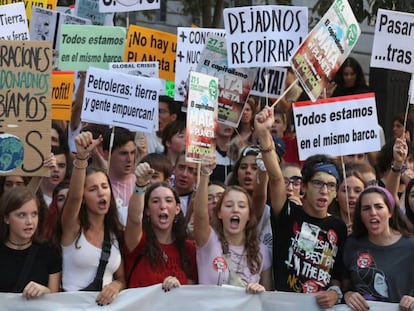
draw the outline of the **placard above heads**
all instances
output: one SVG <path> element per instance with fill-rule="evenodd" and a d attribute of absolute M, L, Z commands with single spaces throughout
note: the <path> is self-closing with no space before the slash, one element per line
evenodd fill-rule
<path fill-rule="evenodd" d="M 53 49 L 59 50 L 59 46 L 61 33 L 61 26 L 65 24 L 90 25 L 92 21 L 64 13 L 42 8 L 38 7 L 33 7 L 32 12 L 32 17 L 30 31 L 30 35 L 32 40 L 38 40 L 49 41 L 53 42 Z"/>
<path fill-rule="evenodd" d="M 219 87 L 218 122 L 234 127 L 237 127 L 241 117 L 244 105 L 249 94 L 257 72 L 257 68 L 229 68 L 227 61 L 227 57 L 226 40 L 222 37 L 209 34 L 207 42 L 200 57 L 200 60 L 197 66 L 196 71 L 207 75 L 217 77 Z"/>
<path fill-rule="evenodd" d="M 375 28 L 375 32 L 372 49 L 370 66 L 407 72 L 414 73 L 414 14 L 378 9 Z"/>
<path fill-rule="evenodd" d="M 161 83 L 159 79 L 135 76 L 96 68 L 90 68 L 87 72 L 85 84 L 85 90 L 81 115 L 81 120 L 83 121 L 101 124 L 105 124 L 127 128 L 133 131 L 138 131 L 150 133 L 154 132 L 154 125 L 158 118 L 158 100 Z"/>
<path fill-rule="evenodd" d="M 371 152 L 380 150 L 380 138 L 375 99 L 374 93 L 365 93 L 356 95 L 337 97 L 326 99 L 320 99 L 315 102 L 297 102 L 293 104 L 294 120 L 298 145 L 300 160 L 305 160 L 310 156 L 317 154 L 326 154 L 334 156 Z"/>
<path fill-rule="evenodd" d="M 255 6 L 224 9 L 223 14 L 226 35 L 228 55 L 228 65 L 235 68 L 244 67 L 288 66 L 290 59 L 295 51 L 308 33 L 308 7 L 284 6 L 278 6 L 268 5 L 266 6 Z"/>
<path fill-rule="evenodd" d="M 160 4 L 161 0 L 99 0 L 99 12 L 130 12 L 135 11 L 152 10 L 156 10 L 160 9 Z"/>
<path fill-rule="evenodd" d="M 266 97 L 275 99 L 280 97 L 284 91 L 285 87 L 285 83 L 287 75 L 287 69 L 282 67 L 273 67 L 267 68 L 261 67 L 263 68 L 259 68 L 254 82 L 251 89 L 250 94 L 255 96 Z"/>
<path fill-rule="evenodd" d="M 186 141 L 186 161 L 193 162 L 201 162 L 208 155 L 214 155 L 215 151 L 215 129 L 217 122 L 218 85 L 218 78 L 195 72 L 190 72 L 187 114 Z"/>
<path fill-rule="evenodd" d="M 85 71 L 91 66 L 107 69 L 110 62 L 121 62 L 124 53 L 125 45 L 125 38 L 126 30 L 122 27 L 87 25 L 62 25 L 61 32 L 59 59 L 58 68 L 62 70 L 76 70 Z"/>
<path fill-rule="evenodd" d="M 175 69 L 175 60 L 177 41 L 177 35 L 159 31 L 149 28 L 132 25 L 128 28 L 127 41 L 125 48 L 124 59 L 125 62 L 136 62 L 159 61 L 159 77 L 166 80 L 174 81 Z"/>
<path fill-rule="evenodd" d="M 0 40 L 28 40 L 30 39 L 28 27 L 28 20 L 26 16 L 26 12 L 23 1 L 16 3 L 4 5 L 0 5 Z"/>
<path fill-rule="evenodd" d="M 51 146 L 50 131 L 51 127 L 50 114 L 50 109 L 52 57 L 52 49 L 51 42 L 39 41 L 1 41 L 0 58 L 0 113 L 0 174 L 49 176 L 51 169 L 43 167 L 43 162 L 50 154 Z"/>
<path fill-rule="evenodd" d="M 176 62 L 175 85 L 174 99 L 183 102 L 187 95 L 188 85 L 188 80 L 190 72 L 195 70 L 200 58 L 201 53 L 206 43 L 207 36 L 210 34 L 214 34 L 219 36 L 224 37 L 225 33 L 224 29 L 201 28 L 179 27 L 177 29 L 177 45 Z"/>
<path fill-rule="evenodd" d="M 361 30 L 349 4 L 346 0 L 336 0 L 314 28 L 312 30 L 292 57 L 291 64 L 296 76 L 309 97 L 313 101 L 317 99 L 326 87 L 328 83 L 332 80 L 342 64 L 348 56 L 360 36 Z"/>
<path fill-rule="evenodd" d="M 52 112 L 51 116 L 52 120 L 64 120 L 71 121 L 72 104 L 74 85 L 74 72 L 68 71 L 53 71 L 52 76 L 52 89 L 51 98 L 52 108 Z"/>

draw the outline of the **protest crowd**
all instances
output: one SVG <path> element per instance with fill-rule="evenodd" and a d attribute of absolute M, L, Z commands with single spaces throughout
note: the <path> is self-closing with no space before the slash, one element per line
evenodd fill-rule
<path fill-rule="evenodd" d="M 143 31 L 121 32 L 109 40 L 97 32 L 99 28 L 91 28 L 91 41 L 80 27 L 98 27 L 79 22 L 62 29 L 59 57 L 50 52 L 59 50 L 49 35 L 40 9 L 33 7 L 32 22 L 43 35 L 24 46 L 38 52 L 17 54 L 19 44 L 5 36 L 1 50 L 1 103 L 4 115 L 0 144 L 0 293 L 12 293 L 33 302 L 57 293 L 95 292 L 95 306 L 112 306 L 127 289 L 160 285 L 159 296 L 166 295 L 189 285 L 242 288 L 246 295 L 261 295 L 274 292 L 310 294 L 319 309 L 329 309 L 342 304 L 352 310 L 369 311 L 372 301 L 395 304 L 401 310 L 414 310 L 414 155 L 412 114 L 404 111 L 392 120 L 392 139 L 386 140 L 382 128 L 378 125 L 375 95 L 366 81 L 360 62 L 343 51 L 338 38 L 329 43 L 317 26 L 302 43 L 290 52 L 286 49 L 279 57 L 293 57 L 289 66 L 260 66 L 241 51 L 245 45 L 252 57 L 252 46 L 270 49 L 259 57 L 271 59 L 272 44 L 282 45 L 282 39 L 269 42 L 257 39 L 235 48 L 236 39 L 227 35 L 238 32 L 239 22 L 243 32 L 252 32 L 254 27 L 247 22 L 236 21 L 250 8 L 225 9 L 226 40 L 232 41 L 233 64 L 215 65 L 220 49 L 226 50 L 226 43 L 218 30 L 204 39 L 211 49 L 201 44 L 198 64 L 194 72 L 174 70 L 183 77 L 169 94 L 158 75 L 158 65 L 144 62 L 137 67 L 135 53 L 145 47 Z M 62 81 L 59 88 L 45 85 L 39 80 L 28 85 L 17 72 L 22 68 L 33 75 L 51 71 L 58 61 L 62 75 L 68 70 L 71 93 Z M 101 45 L 107 42 L 115 49 L 126 42 L 129 47 L 140 42 L 138 50 L 104 51 L 105 57 L 77 57 L 83 45 Z M 44 94 L 52 91 L 70 101 L 65 118 L 47 110 Z M 104 69 L 114 60 L 112 68 L 154 69 L 157 74 L 143 77 Z M 298 7 L 272 8 L 295 16 L 296 29 L 300 29 L 302 11 Z M 313 57 L 319 82 L 310 82 L 312 73 L 304 63 Z M 159 74 L 170 81 L 168 61 L 163 59 Z M 20 123 L 19 109 L 27 111 L 24 129 L 13 131 Z M 63 57 L 64 44 L 80 44 L 77 49 Z M 155 45 L 166 54 L 171 42 L 159 40 Z M 327 63 L 317 55 L 315 44 L 318 40 Z M 331 18 L 321 22 L 332 37 Z M 343 53 L 333 60 L 332 51 L 325 50 L 327 45 Z M 36 137 L 32 121 L 44 128 Z M 259 10 L 264 17 L 268 9 L 262 5 Z M 102 59 L 106 67 L 95 66 Z M 293 34 L 290 44 L 296 44 Z"/>

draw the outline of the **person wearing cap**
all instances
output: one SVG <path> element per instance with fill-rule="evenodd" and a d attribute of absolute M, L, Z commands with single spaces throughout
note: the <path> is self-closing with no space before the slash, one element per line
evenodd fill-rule
<path fill-rule="evenodd" d="M 412 310 L 414 306 L 414 269 L 413 265 L 414 257 L 414 249 L 413 228 L 396 204 L 394 197 L 387 189 L 379 186 L 370 186 L 359 195 L 355 209 L 353 225 L 353 233 L 346 242 L 344 252 L 344 261 L 349 281 L 344 283 L 349 291 L 345 291 L 344 298 L 346 305 L 353 310 L 370 310 L 367 301 L 375 300 L 384 302 L 399 303 L 400 310 Z"/>
<path fill-rule="evenodd" d="M 342 176 L 334 159 L 321 155 L 312 156 L 305 161 L 302 171 L 303 206 L 299 206 L 287 199 L 285 182 L 269 130 L 274 122 L 274 112 L 272 108 L 266 107 L 256 116 L 255 125 L 256 136 L 259 140 L 262 157 L 269 176 L 270 195 L 272 211 L 273 249 L 273 261 L 274 281 L 276 290 L 281 291 L 315 294 L 316 301 L 321 308 L 329 308 L 341 301 L 342 297 L 340 286 L 344 269 L 342 258 L 344 243 L 347 237 L 347 229 L 345 224 L 342 220 L 328 214 L 328 207 L 336 196 L 338 187 L 342 180 Z"/>

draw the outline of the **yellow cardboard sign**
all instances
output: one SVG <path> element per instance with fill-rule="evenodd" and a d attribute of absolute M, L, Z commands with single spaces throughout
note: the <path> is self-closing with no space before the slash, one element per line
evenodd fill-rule
<path fill-rule="evenodd" d="M 125 46 L 124 62 L 159 61 L 159 77 L 166 80 L 175 81 L 175 65 L 177 41 L 177 35 L 148 28 L 134 25 L 131 25 L 128 30 L 126 48 Z"/>
<path fill-rule="evenodd" d="M 71 117 L 72 102 L 74 85 L 74 72 L 70 71 L 53 71 L 52 78 L 52 91 L 51 95 L 52 111 L 52 120 L 65 120 L 70 121 Z"/>

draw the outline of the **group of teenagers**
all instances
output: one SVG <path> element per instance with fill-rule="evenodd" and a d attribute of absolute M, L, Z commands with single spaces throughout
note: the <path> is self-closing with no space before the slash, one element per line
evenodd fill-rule
<path fill-rule="evenodd" d="M 286 121 L 278 111 L 267 105 L 255 113 L 256 106 L 247 105 L 242 119 L 237 134 L 247 145 L 236 150 L 230 173 L 220 154 L 221 138 L 228 134 L 227 128 L 218 124 L 216 141 L 219 153 L 208 155 L 197 164 L 185 160 L 185 127 L 169 119 L 171 108 L 160 103 L 160 127 L 173 134 L 163 136 L 164 156 L 154 153 L 136 159 L 144 140 L 140 136 L 133 142 L 126 140 L 118 147 L 116 130 L 112 155 L 107 162 L 99 155 L 108 143 L 108 135 L 103 136 L 93 127 L 86 127 L 74 137 L 69 180 L 54 185 L 46 213 L 41 209 L 48 187 L 36 178 L 15 183 L 3 176 L 0 185 L 0 249 L 1 267 L 0 292 L 21 293 L 27 300 L 62 291 L 98 291 L 96 303 L 103 306 L 112 303 L 123 289 L 144 287 L 159 284 L 164 291 L 191 284 L 218 285 L 231 285 L 245 288 L 247 294 L 259 294 L 265 291 L 280 291 L 313 294 L 318 305 L 324 309 L 344 302 L 353 310 L 369 310 L 369 300 L 398 303 L 401 310 L 412 310 L 414 306 L 414 269 L 411 265 L 414 259 L 414 167 L 406 136 L 401 134 L 383 147 L 377 161 L 382 171 L 381 177 L 376 176 L 365 157 L 359 164 L 356 157 L 348 157 L 349 164 L 341 169 L 338 160 L 325 155 L 314 155 L 302 162 L 290 163 L 298 154 L 287 154 L 291 140 L 281 144 L 282 133 L 279 138 L 275 137 L 281 126 L 286 130 Z M 110 171 L 110 167 L 130 170 L 129 186 L 121 187 Z M 59 157 L 53 154 L 43 164 L 52 169 L 51 180 L 58 180 Z M 184 191 L 189 179 L 198 181 L 188 196 Z M 120 202 L 117 194 L 122 188 L 129 202 Z M 117 162 L 121 157 L 129 159 L 124 167 Z M 148 145 L 155 142 L 147 137 Z M 43 192 L 39 195 L 39 182 Z"/>
<path fill-rule="evenodd" d="M 135 186 L 129 202 L 125 227 L 120 222 L 110 180 L 105 171 L 89 165 L 91 154 L 102 142 L 102 136 L 94 138 L 90 131 L 82 132 L 75 137 L 76 150 L 67 194 L 63 201 L 52 235 L 60 235 L 58 248 L 40 239 L 38 196 L 27 186 L 14 187 L 4 192 L 1 199 L 0 252 L 3 264 L 0 269 L 4 277 L 0 283 L 2 292 L 20 292 L 29 299 L 61 291 L 99 291 L 96 301 L 100 305 L 111 304 L 123 289 L 147 286 L 161 283 L 164 291 L 188 284 L 232 285 L 244 287 L 248 293 L 254 294 L 274 290 L 314 294 L 320 308 L 329 308 L 338 303 L 346 303 L 352 310 L 369 310 L 369 300 L 399 303 L 402 310 L 411 310 L 414 306 L 414 269 L 411 265 L 414 255 L 413 227 L 398 204 L 398 198 L 385 187 L 373 185 L 367 187 L 361 176 L 361 186 L 349 179 L 359 175 L 347 174 L 347 184 L 336 160 L 324 155 L 315 155 L 305 161 L 301 170 L 295 165 L 281 164 L 270 129 L 274 123 L 274 109 L 265 106 L 255 117 L 254 132 L 258 145 L 244 148 L 232 174 L 237 175 L 245 164 L 242 159 L 253 158 L 255 163 L 250 163 L 254 176 L 231 185 L 210 184 L 210 177 L 215 167 L 215 156 L 207 156 L 199 166 L 199 181 L 186 215 L 181 211 L 179 194 L 171 183 L 160 179 L 156 171 L 156 163 L 140 162 L 135 167 Z M 393 145 L 391 170 L 387 182 L 391 185 L 399 183 L 402 168 L 406 160 L 408 149 L 405 139 L 396 139 Z M 330 214 L 330 207 L 347 186 L 348 209 L 352 211 L 351 226 L 347 226 L 340 216 Z M 407 200 L 414 196 L 414 191 L 408 193 Z M 352 200 L 355 191 L 359 195 Z"/>

